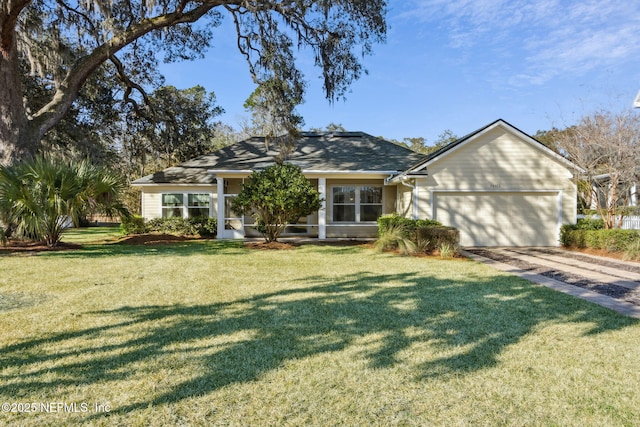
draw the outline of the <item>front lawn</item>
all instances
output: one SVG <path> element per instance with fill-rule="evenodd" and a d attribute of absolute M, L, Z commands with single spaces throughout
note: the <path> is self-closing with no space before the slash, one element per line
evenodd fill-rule
<path fill-rule="evenodd" d="M 0 412 L 0 424 L 31 425 L 326 425 L 577 425 L 583 426 L 638 425 L 640 412 L 640 322 L 586 302 L 521 280 L 468 260 L 446 261 L 376 253 L 364 247 L 311 245 L 282 251 L 245 249 L 240 242 L 184 241 L 165 246 L 109 244 L 88 244 L 83 250 L 0 256 L 0 403 L 17 403 Z M 8 409 L 23 409 L 34 402 L 31 413 L 4 412 Z"/>

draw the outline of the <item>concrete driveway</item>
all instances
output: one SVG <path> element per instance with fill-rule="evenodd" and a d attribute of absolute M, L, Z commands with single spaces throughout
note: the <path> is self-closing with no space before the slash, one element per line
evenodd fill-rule
<path fill-rule="evenodd" d="M 484 248 L 465 248 L 464 255 L 503 271 L 511 273 L 531 281 L 612 309 L 622 314 L 640 319 L 640 264 L 568 251 L 560 248 L 514 247 Z"/>

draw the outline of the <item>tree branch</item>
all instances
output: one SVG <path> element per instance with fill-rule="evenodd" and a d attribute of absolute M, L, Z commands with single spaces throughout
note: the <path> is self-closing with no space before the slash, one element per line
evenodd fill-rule
<path fill-rule="evenodd" d="M 22 11 L 32 0 L 5 0 L 6 4 L 0 9 L 0 52 L 7 60 L 15 41 L 16 27 L 19 15 Z"/>
<path fill-rule="evenodd" d="M 105 62 L 114 54 L 135 40 L 142 37 L 155 30 L 165 28 L 182 23 L 192 23 L 198 20 L 213 8 L 226 3 L 243 3 L 239 0 L 233 2 L 218 0 L 205 0 L 197 7 L 185 13 L 174 12 L 144 19 L 121 33 L 114 35 L 111 39 L 99 46 L 90 53 L 79 60 L 71 67 L 66 76 L 57 89 L 51 101 L 33 115 L 33 124 L 38 127 L 41 135 L 53 127 L 68 110 L 77 96 L 82 85 L 91 74 L 96 69 Z"/>
<path fill-rule="evenodd" d="M 113 63 L 116 68 L 117 74 L 119 78 L 127 87 L 124 97 L 125 101 L 133 105 L 135 111 L 138 112 L 139 110 L 139 105 L 134 99 L 130 98 L 131 91 L 134 89 L 140 93 L 144 100 L 145 104 L 152 108 L 152 105 L 148 96 L 148 95 L 142 86 L 134 82 L 126 73 L 124 66 L 120 60 L 115 54 L 110 56 L 109 60 Z"/>

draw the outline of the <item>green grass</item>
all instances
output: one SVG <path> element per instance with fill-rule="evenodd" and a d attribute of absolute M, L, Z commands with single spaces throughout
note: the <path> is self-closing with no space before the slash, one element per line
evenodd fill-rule
<path fill-rule="evenodd" d="M 543 288 L 468 260 L 443 260 L 379 254 L 361 247 L 308 246 L 284 251 L 247 250 L 238 242 L 196 241 L 171 245 L 131 247 L 119 244 L 88 244 L 83 250 L 0 256 L 0 402 L 76 402 L 79 413 L 0 413 L 1 425 L 288 425 L 491 425 L 634 426 L 640 419 L 640 322 L 589 303 Z M 110 413 L 93 413 L 94 404 L 109 405 Z M 87 403 L 89 412 L 81 413 L 81 403 Z"/>
<path fill-rule="evenodd" d="M 97 244 L 113 242 L 123 237 L 119 227 L 90 227 L 88 228 L 72 228 L 65 230 L 62 237 L 62 241 L 67 243 L 86 244 Z"/>

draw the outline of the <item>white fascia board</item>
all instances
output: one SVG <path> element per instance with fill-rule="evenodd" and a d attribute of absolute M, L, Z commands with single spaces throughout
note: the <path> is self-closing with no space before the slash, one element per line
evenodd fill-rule
<path fill-rule="evenodd" d="M 207 173 L 212 174 L 223 174 L 235 175 L 242 174 L 247 175 L 245 174 L 250 174 L 254 171 L 250 170 L 226 170 L 214 169 L 211 169 L 207 170 Z"/>
<path fill-rule="evenodd" d="M 207 187 L 216 186 L 216 183 L 172 183 L 131 183 L 130 186 L 135 187 L 148 187 L 165 186 L 188 187 Z"/>
<path fill-rule="evenodd" d="M 437 190 L 430 190 L 431 194 L 438 193 L 555 193 L 562 192 L 562 189 L 439 189 Z"/>
<path fill-rule="evenodd" d="M 348 174 L 361 175 L 365 174 L 372 175 L 385 175 L 387 176 L 392 174 L 396 174 L 400 171 L 395 170 L 393 171 L 369 170 L 318 170 L 306 169 L 301 172 L 312 174 L 324 174 L 328 175 L 343 174 Z"/>
<path fill-rule="evenodd" d="M 395 171 L 367 170 L 322 170 L 304 169 L 301 171 L 305 174 L 314 174 L 323 175 L 321 174 L 329 175 L 344 174 L 363 175 L 365 174 L 370 175 L 383 175 L 387 176 L 391 174 L 396 174 L 400 171 L 394 170 Z M 233 175 L 242 174 L 251 174 L 254 170 L 225 170 L 211 169 L 206 171 L 211 174 L 230 174 L 228 175 L 235 174 Z"/>
<path fill-rule="evenodd" d="M 428 174 L 419 174 L 403 173 L 393 176 L 391 176 L 385 180 L 386 184 L 401 183 L 402 183 L 404 179 L 420 179 L 427 178 Z"/>

